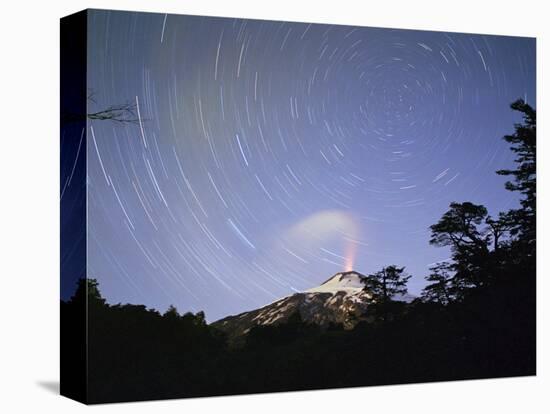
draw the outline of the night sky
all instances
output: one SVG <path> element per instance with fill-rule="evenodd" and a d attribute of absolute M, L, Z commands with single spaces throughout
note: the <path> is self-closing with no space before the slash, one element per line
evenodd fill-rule
<path fill-rule="evenodd" d="M 510 37 L 141 13 L 91 11 L 89 17 L 88 87 L 93 93 L 88 112 L 126 102 L 137 104 L 138 123 L 125 124 L 107 121 L 89 121 L 87 132 L 88 187 L 88 276 L 99 280 L 102 293 L 110 303 L 139 303 L 163 311 L 172 303 L 182 312 L 204 310 L 209 321 L 264 305 L 279 298 L 318 285 L 338 271 L 351 268 L 366 274 L 391 264 L 405 266 L 412 275 L 409 292 L 419 294 L 430 264 L 449 258 L 448 250 L 429 246 L 429 226 L 438 220 L 452 201 L 470 201 L 487 205 L 491 215 L 517 205 L 517 195 L 504 189 L 504 179 L 493 171 L 511 166 L 513 157 L 502 137 L 520 120 L 508 105 L 520 97 L 535 105 L 535 39 Z"/>

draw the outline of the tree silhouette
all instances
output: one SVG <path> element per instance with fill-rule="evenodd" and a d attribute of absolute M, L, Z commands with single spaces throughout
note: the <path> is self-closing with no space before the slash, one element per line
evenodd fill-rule
<path fill-rule="evenodd" d="M 451 246 L 453 262 L 452 267 L 456 272 L 455 277 L 460 279 L 463 287 L 472 287 L 484 285 L 487 277 L 485 270 L 489 255 L 489 244 L 491 240 L 491 235 L 487 228 L 481 227 L 488 215 L 487 210 L 484 206 L 466 202 L 462 203 L 452 202 L 448 210 L 436 224 L 430 226 L 431 232 L 430 244 L 441 247 L 446 246 Z"/>
<path fill-rule="evenodd" d="M 97 279 L 89 278 L 80 278 L 77 283 L 77 288 L 74 294 L 71 299 L 71 303 L 81 303 L 87 301 L 88 305 L 103 305 L 107 302 L 102 296 L 99 287 L 99 283 Z"/>
<path fill-rule="evenodd" d="M 498 253 L 503 237 L 514 228 L 514 224 L 511 220 L 510 215 L 506 213 L 500 212 L 497 219 L 493 219 L 490 215 L 484 220 L 487 225 L 493 242 L 493 252 Z"/>
<path fill-rule="evenodd" d="M 381 303 L 385 303 L 391 300 L 398 295 L 402 295 L 407 293 L 407 283 L 411 276 L 405 273 L 405 267 L 400 268 L 394 265 L 383 267 L 380 271 L 365 276 L 363 282 L 365 285 L 364 289 L 371 294 L 374 301 Z"/>
<path fill-rule="evenodd" d="M 178 320 L 180 317 L 180 315 L 177 309 L 174 305 L 170 305 L 163 315 L 164 318 L 174 320 Z"/>
<path fill-rule="evenodd" d="M 122 123 L 138 123 L 139 120 L 136 114 L 136 104 L 128 103 L 122 103 L 124 104 L 112 105 L 102 110 L 96 112 L 88 113 L 87 118 L 91 120 L 107 120 Z"/>
<path fill-rule="evenodd" d="M 534 254 L 534 247 L 536 239 L 536 111 L 521 99 L 511 104 L 512 109 L 523 114 L 523 123 L 515 124 L 515 130 L 514 134 L 504 136 L 504 140 L 511 144 L 510 149 L 518 155 L 515 161 L 518 166 L 514 169 L 506 169 L 497 171 L 498 175 L 511 176 L 514 180 L 506 182 L 506 188 L 511 191 L 518 191 L 524 196 L 520 201 L 522 208 L 511 210 L 507 213 L 511 222 L 516 223 L 512 230 L 512 234 L 517 235 L 530 247 L 528 254 Z"/>
<path fill-rule="evenodd" d="M 430 268 L 431 272 L 426 278 L 426 281 L 432 282 L 425 286 L 422 292 L 422 296 L 423 301 L 436 302 L 443 305 L 447 305 L 458 298 L 463 289 L 461 286 L 457 286 L 458 280 L 454 276 L 454 270 L 451 264 L 445 262 L 439 263 Z"/>
<path fill-rule="evenodd" d="M 430 244 L 438 246 L 450 246 L 455 253 L 461 253 L 478 249 L 487 250 L 487 239 L 483 231 L 477 228 L 487 216 L 487 209 L 481 205 L 476 205 L 470 202 L 466 202 L 462 203 L 452 202 L 449 209 L 436 224 L 430 226 L 431 234 Z"/>
<path fill-rule="evenodd" d="M 137 104 L 128 101 L 123 103 L 111 105 L 98 111 L 83 113 L 63 112 L 61 115 L 61 121 L 62 125 L 71 124 L 77 122 L 82 122 L 87 120 L 110 121 L 122 124 L 135 124 L 139 123 L 140 119 L 138 115 L 138 109 Z M 94 93 L 90 92 L 86 98 L 89 104 L 95 104 Z"/>

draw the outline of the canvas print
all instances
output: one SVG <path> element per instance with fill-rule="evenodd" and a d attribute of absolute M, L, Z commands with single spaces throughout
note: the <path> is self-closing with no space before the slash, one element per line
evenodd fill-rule
<path fill-rule="evenodd" d="M 534 38 L 306 23 L 103 10 L 87 10 L 61 19 L 61 394 L 86 403 L 98 403 L 536 375 L 535 323 L 536 253 L 536 44 Z"/>

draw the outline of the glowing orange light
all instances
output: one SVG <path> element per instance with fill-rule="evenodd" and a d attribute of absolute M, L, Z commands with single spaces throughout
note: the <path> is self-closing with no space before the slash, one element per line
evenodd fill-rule
<path fill-rule="evenodd" d="M 352 271 L 354 266 L 354 263 L 357 247 L 356 243 L 352 241 L 348 241 L 346 248 L 345 259 L 345 271 Z"/>

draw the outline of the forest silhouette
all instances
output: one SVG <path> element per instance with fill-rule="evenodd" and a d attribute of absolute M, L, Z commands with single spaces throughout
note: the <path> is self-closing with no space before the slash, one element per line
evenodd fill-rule
<path fill-rule="evenodd" d="M 505 139 L 516 156 L 514 169 L 496 171 L 509 178 L 506 189 L 520 194 L 520 207 L 490 215 L 485 207 L 468 202 L 453 202 L 437 223 L 432 225 L 430 242 L 433 246 L 451 248 L 451 258 L 430 268 L 422 295 L 410 303 L 393 301 L 392 296 L 406 292 L 407 275 L 403 267 L 391 265 L 365 277 L 365 288 L 373 294 L 366 315 L 351 330 L 339 325 L 323 327 L 303 322 L 298 311 L 284 323 L 253 327 L 241 343 L 229 342 L 225 333 L 206 323 L 204 312 L 180 314 L 174 306 L 162 314 L 143 305 L 107 304 L 95 279 L 81 279 L 71 300 L 61 302 L 62 393 L 93 403 L 330 388 L 534 375 L 536 371 L 536 111 L 521 99 L 510 106 L 524 118 Z"/>

